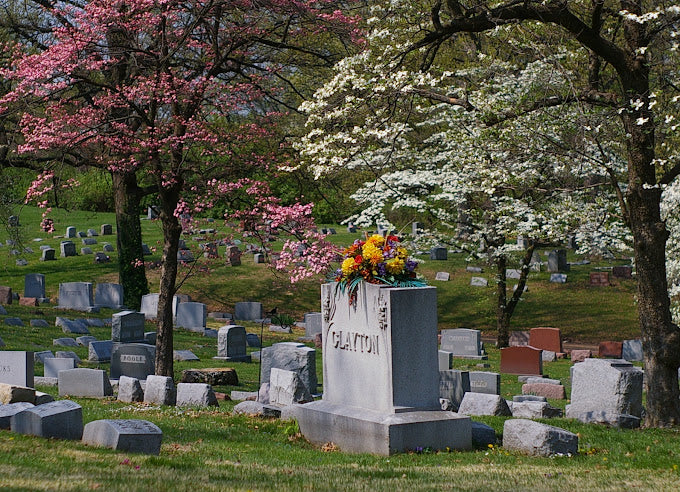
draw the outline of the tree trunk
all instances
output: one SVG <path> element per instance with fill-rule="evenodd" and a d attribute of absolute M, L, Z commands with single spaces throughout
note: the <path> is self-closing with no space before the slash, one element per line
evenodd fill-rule
<path fill-rule="evenodd" d="M 174 377 L 173 359 L 173 300 L 175 292 L 178 267 L 177 257 L 179 241 L 182 229 L 178 219 L 174 214 L 179 200 L 179 192 L 182 184 L 175 184 L 160 189 L 159 194 L 161 205 L 160 217 L 163 231 L 163 253 L 159 292 L 155 371 L 157 375 Z"/>
<path fill-rule="evenodd" d="M 502 255 L 496 259 L 497 273 L 497 308 L 496 312 L 497 330 L 497 341 L 496 345 L 500 348 L 507 347 L 509 343 L 509 331 L 510 317 L 506 309 L 507 305 L 507 279 L 506 275 L 507 261 L 506 257 Z"/>
<path fill-rule="evenodd" d="M 112 177 L 116 217 L 118 258 L 119 258 L 119 283 L 123 286 L 124 298 L 124 304 L 131 309 L 139 310 L 141 302 L 141 297 L 148 293 L 148 284 L 143 263 L 142 237 L 140 217 L 140 201 L 141 195 L 135 172 L 113 172 Z"/>

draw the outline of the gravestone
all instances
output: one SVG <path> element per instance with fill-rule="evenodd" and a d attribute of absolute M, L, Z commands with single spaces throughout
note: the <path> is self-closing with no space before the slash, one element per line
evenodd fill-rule
<path fill-rule="evenodd" d="M 8 317 L 3 320 L 3 321 L 5 325 L 10 326 L 25 326 L 21 318 L 15 317 Z"/>
<path fill-rule="evenodd" d="M 605 360 L 589 358 L 571 367 L 571 404 L 566 406 L 565 417 L 570 418 L 575 418 L 583 422 L 603 423 L 620 427 L 639 427 L 642 410 L 643 371 L 630 363 L 621 359 Z"/>
<path fill-rule="evenodd" d="M 438 352 L 438 364 L 440 372 L 442 371 L 449 370 L 453 368 L 453 353 L 448 351 L 440 350 Z"/>
<path fill-rule="evenodd" d="M 470 387 L 470 392 L 480 393 L 500 395 L 500 391 L 501 377 L 499 373 L 488 372 L 484 371 L 469 371 Z"/>
<path fill-rule="evenodd" d="M 206 328 L 207 316 L 207 307 L 205 304 L 197 302 L 183 302 L 178 304 L 176 311 L 176 321 L 175 326 L 192 330 L 195 329 L 199 329 L 203 330 Z"/>
<path fill-rule="evenodd" d="M 84 445 L 104 447 L 128 453 L 137 453 L 155 455 L 159 455 L 163 435 L 161 429 L 154 424 L 146 420 L 128 419 L 115 420 L 106 419 L 89 422 L 83 429 L 82 440 Z"/>
<path fill-rule="evenodd" d="M 99 235 L 96 229 L 90 228 L 88 228 L 87 231 L 87 236 L 90 237 L 95 237 Z"/>
<path fill-rule="evenodd" d="M 470 392 L 470 380 L 468 371 L 464 371 L 449 369 L 449 370 L 439 370 L 439 397 L 449 400 L 452 406 L 452 411 L 457 411 L 466 392 Z"/>
<path fill-rule="evenodd" d="M 65 283 L 60 283 L 58 299 L 59 303 L 58 308 L 70 309 L 89 312 L 94 311 L 93 292 L 93 284 L 89 282 L 69 282 Z"/>
<path fill-rule="evenodd" d="M 151 345 L 140 343 L 123 343 L 114 345 L 111 356 L 111 366 L 110 368 L 111 378 L 116 379 L 123 375 L 141 380 L 146 380 L 148 376 L 155 373 L 155 347 Z"/>
<path fill-rule="evenodd" d="M 107 235 L 112 235 L 113 233 L 112 225 L 110 224 L 102 224 L 100 230 L 102 236 Z"/>
<path fill-rule="evenodd" d="M 38 351 L 34 352 L 34 363 L 36 362 L 44 364 L 44 361 L 48 358 L 53 358 L 54 354 L 50 351 Z M 0 354 L 2 353 L 1 351 Z"/>
<path fill-rule="evenodd" d="M 258 302 L 237 302 L 235 304 L 234 319 L 238 320 L 247 321 L 261 320 L 263 318 L 263 314 L 262 303 Z"/>
<path fill-rule="evenodd" d="M 81 439 L 83 430 L 82 407 L 71 400 L 58 400 L 28 408 L 11 417 L 11 431 L 19 434 L 39 436 L 39 437 L 75 440 Z"/>
<path fill-rule="evenodd" d="M 529 333 L 529 345 L 533 347 L 557 353 L 563 353 L 562 339 L 560 329 L 547 327 L 532 328 Z"/>
<path fill-rule="evenodd" d="M 158 218 L 158 213 L 159 213 L 156 208 L 157 207 L 148 206 L 147 209 L 147 219 L 149 220 Z"/>
<path fill-rule="evenodd" d="M 176 401 L 176 391 L 172 377 L 153 375 L 147 377 L 144 395 L 144 402 L 157 405 L 175 405 Z"/>
<path fill-rule="evenodd" d="M 506 278 L 509 279 L 520 279 L 521 275 L 521 270 L 517 269 L 506 269 Z"/>
<path fill-rule="evenodd" d="M 113 309 L 121 309 L 123 306 L 123 286 L 115 283 L 98 283 L 96 287 L 94 305 L 101 307 Z"/>
<path fill-rule="evenodd" d="M 566 274 L 558 273 L 551 273 L 549 281 L 552 283 L 559 283 L 563 284 L 567 282 L 567 276 Z"/>
<path fill-rule="evenodd" d="M 295 372 L 299 375 L 300 379 L 312 394 L 316 393 L 317 388 L 316 363 L 316 350 L 295 342 L 280 342 L 264 348 L 261 351 L 261 383 L 268 383 L 271 369 L 276 368 L 288 370 Z"/>
<path fill-rule="evenodd" d="M 569 265 L 567 262 L 567 254 L 566 250 L 560 249 L 558 250 L 554 250 L 549 252 L 548 259 L 547 272 L 567 272 L 570 270 Z"/>
<path fill-rule="evenodd" d="M 549 457 L 555 455 L 564 455 L 569 456 L 578 454 L 578 435 L 560 428 L 525 419 L 509 419 L 504 423 L 503 434 L 503 448 L 535 456 Z"/>
<path fill-rule="evenodd" d="M 435 276 L 435 280 L 440 281 L 449 281 L 450 277 L 450 276 L 449 272 L 437 272 Z"/>
<path fill-rule="evenodd" d="M 209 242 L 204 244 L 204 257 L 212 259 L 218 258 L 218 247 L 216 243 L 214 242 Z"/>
<path fill-rule="evenodd" d="M 30 402 L 17 402 L 8 404 L 0 405 L 0 429 L 10 430 L 11 426 L 11 417 L 16 414 L 28 408 L 32 408 L 34 404 Z"/>
<path fill-rule="evenodd" d="M 194 354 L 191 350 L 173 350 L 173 360 L 178 361 L 200 361 L 199 357 Z"/>
<path fill-rule="evenodd" d="M 246 352 L 246 331 L 243 326 L 233 325 L 228 325 L 220 328 L 218 332 L 217 355 L 214 359 L 230 361 L 250 362 L 251 358 Z"/>
<path fill-rule="evenodd" d="M 104 243 L 102 246 L 103 253 L 104 252 L 114 252 L 115 250 L 113 246 L 109 243 Z"/>
<path fill-rule="evenodd" d="M 627 265 L 625 266 L 614 266 L 612 269 L 612 274 L 614 278 L 628 279 L 632 278 L 632 266 Z"/>
<path fill-rule="evenodd" d="M 49 261 L 56 260 L 56 251 L 52 248 L 44 248 L 46 249 L 42 249 L 42 254 L 40 260 L 43 261 Z"/>
<path fill-rule="evenodd" d="M 599 357 L 604 358 L 622 359 L 623 342 L 613 341 L 604 341 L 599 343 L 598 352 Z"/>
<path fill-rule="evenodd" d="M 227 247 L 225 254 L 226 259 L 227 257 L 227 265 L 233 266 L 237 266 L 241 265 L 241 256 L 242 252 L 237 245 L 232 245 Z"/>
<path fill-rule="evenodd" d="M 61 257 L 67 257 L 76 256 L 76 247 L 74 242 L 70 241 L 62 241 L 60 244 L 60 253 Z M 45 253 L 43 250 L 43 256 Z"/>
<path fill-rule="evenodd" d="M 55 321 L 55 325 L 61 327 L 63 332 L 67 334 L 80 334 L 89 335 L 90 332 L 86 324 L 81 320 L 72 320 L 65 318 L 57 317 Z"/>
<path fill-rule="evenodd" d="M 118 393 L 117 400 L 125 402 L 142 402 L 144 399 L 144 393 L 139 380 L 135 378 L 120 375 L 118 385 Z"/>
<path fill-rule="evenodd" d="M 504 416 L 508 416 L 512 415 L 511 411 L 505 399 L 498 395 L 485 393 L 471 392 L 467 392 L 461 402 L 458 412 L 464 415 L 473 415 L 478 416 L 483 415 Z"/>
<path fill-rule="evenodd" d="M 571 351 L 570 355 L 572 363 L 582 362 L 587 358 L 593 357 L 592 351 L 588 349 L 575 349 Z"/>
<path fill-rule="evenodd" d="M 75 339 L 68 337 L 61 337 L 63 338 L 53 339 L 53 345 L 56 346 L 73 347 L 77 347 L 78 345 Z"/>
<path fill-rule="evenodd" d="M 482 267 L 472 266 L 466 266 L 466 271 L 472 273 L 483 273 L 483 271 Z"/>
<path fill-rule="evenodd" d="M 88 361 L 93 362 L 110 362 L 113 347 L 113 343 L 110 339 L 105 341 L 93 341 L 89 343 L 88 348 Z"/>
<path fill-rule="evenodd" d="M 103 252 L 96 252 L 94 258 L 94 263 L 97 264 L 101 264 L 110 262 L 110 257 Z"/>
<path fill-rule="evenodd" d="M 556 384 L 549 382 L 543 382 L 537 381 L 543 378 L 534 378 L 535 382 L 528 382 L 522 385 L 522 393 L 528 395 L 534 395 L 541 396 L 552 399 L 565 399 L 566 397 L 565 387 L 561 384 Z"/>
<path fill-rule="evenodd" d="M 323 348 L 323 376 L 324 388 L 322 400 L 292 407 L 303 435 L 313 443 L 334 442 L 342 451 L 367 452 L 387 455 L 419 447 L 435 449 L 467 449 L 471 447 L 471 421 L 452 412 L 441 411 L 439 400 L 436 289 L 432 287 L 410 288 L 386 288 L 375 284 L 361 283 L 355 300 L 350 307 L 348 294 L 337 291 L 334 284 L 322 284 Z"/>
<path fill-rule="evenodd" d="M 634 340 L 624 340 L 622 346 L 622 359 L 629 361 L 643 361 L 643 351 L 642 342 L 639 338 Z"/>
<path fill-rule="evenodd" d="M 521 248 L 522 249 L 528 249 L 530 244 L 530 243 L 529 239 L 519 235 L 517 238 L 516 242 L 517 246 Z"/>
<path fill-rule="evenodd" d="M 447 260 L 447 249 L 444 247 L 435 247 L 431 249 L 430 254 L 430 260 Z"/>
<path fill-rule="evenodd" d="M 70 226 L 66 228 L 66 232 L 64 237 L 69 238 L 75 238 L 76 236 L 76 227 L 72 226 Z"/>
<path fill-rule="evenodd" d="M 471 286 L 480 287 L 487 287 L 488 285 L 488 281 L 486 278 L 480 277 L 472 277 L 470 283 Z"/>
<path fill-rule="evenodd" d="M 214 391 L 210 385 L 205 383 L 178 383 L 176 393 L 176 405 L 181 407 L 182 406 L 201 407 L 218 406 L 218 402 Z"/>
<path fill-rule="evenodd" d="M 7 305 L 12 304 L 13 298 L 12 288 L 7 286 L 0 286 L 0 304 Z"/>
<path fill-rule="evenodd" d="M 81 368 L 66 370 L 62 370 L 58 372 L 59 396 L 91 397 L 100 398 L 114 395 L 107 372 L 99 369 Z"/>
<path fill-rule="evenodd" d="M 177 257 L 177 261 L 181 263 L 187 263 L 194 262 L 195 260 L 194 256 L 190 250 L 178 250 Z"/>
<path fill-rule="evenodd" d="M 501 358 L 500 369 L 501 373 L 524 375 L 542 375 L 542 360 L 541 349 L 536 348 L 529 346 L 516 346 L 501 349 Z"/>
<path fill-rule="evenodd" d="M 75 360 L 71 358 L 58 358 L 53 358 L 45 359 L 44 366 L 44 377 L 50 377 L 57 378 L 60 371 L 74 369 L 77 365 Z"/>
<path fill-rule="evenodd" d="M 143 256 L 148 256 L 152 255 L 152 252 L 148 245 L 146 243 L 142 243 L 142 252 Z M 179 258 L 178 259 L 179 261 Z"/>
<path fill-rule="evenodd" d="M 483 352 L 482 348 L 481 333 L 479 330 L 460 328 L 458 329 L 449 329 L 441 331 L 441 349 L 453 353 L 454 358 L 465 358 L 483 360 L 488 358 Z"/>
<path fill-rule="evenodd" d="M 34 273 L 25 275 L 24 280 L 24 297 L 36 298 L 40 300 L 41 299 L 45 299 L 45 275 L 41 274 Z"/>
<path fill-rule="evenodd" d="M 319 311 L 318 313 L 307 313 L 304 315 L 305 331 L 305 337 L 312 338 L 318 334 L 322 332 L 322 315 Z"/>
<path fill-rule="evenodd" d="M 610 286 L 609 272 L 590 272 L 589 276 L 590 286 Z"/>
<path fill-rule="evenodd" d="M 287 406 L 297 403 L 305 403 L 313 401 L 312 396 L 309 391 L 300 380 L 295 372 L 274 368 L 270 371 L 269 402 L 273 405 Z"/>
<path fill-rule="evenodd" d="M 262 346 L 261 340 L 260 339 L 258 335 L 250 333 L 246 333 L 246 341 L 248 346 L 258 348 Z"/>
<path fill-rule="evenodd" d="M 30 387 L 34 387 L 34 352 L 18 351 L 0 351 L 0 383 L 5 383 L 19 386 Z"/>
<path fill-rule="evenodd" d="M 143 313 L 132 311 L 123 311 L 118 313 L 114 313 L 112 316 L 111 340 L 114 342 L 128 343 L 133 342 L 144 342 L 145 318 Z"/>
<path fill-rule="evenodd" d="M 412 231 L 411 229 L 411 233 L 413 236 L 417 236 L 423 232 L 424 227 L 423 223 L 417 222 L 413 222 L 411 225 Z"/>
<path fill-rule="evenodd" d="M 57 358 L 69 358 L 74 360 L 76 364 L 76 368 L 78 364 L 82 362 L 81 360 L 75 352 L 71 351 L 56 351 L 55 356 Z"/>
<path fill-rule="evenodd" d="M 140 312 L 144 314 L 146 319 L 156 319 L 158 311 L 159 293 L 153 293 L 142 296 L 141 301 L 141 305 Z M 178 296 L 174 296 L 173 299 L 172 309 L 173 313 L 173 319 L 176 315 L 177 307 L 179 303 L 179 299 Z"/>
<path fill-rule="evenodd" d="M 255 253 L 254 256 L 254 263 L 258 264 L 265 263 L 265 255 L 260 253 Z"/>
<path fill-rule="evenodd" d="M 24 402 L 35 403 L 35 389 L 23 386 L 4 383 L 0 383 L 0 407 L 3 405 L 20 402 Z"/>

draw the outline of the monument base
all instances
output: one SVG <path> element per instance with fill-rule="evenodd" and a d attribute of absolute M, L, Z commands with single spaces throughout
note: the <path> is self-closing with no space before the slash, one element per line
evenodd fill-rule
<path fill-rule="evenodd" d="M 341 451 L 385 455 L 428 448 L 433 450 L 450 449 L 471 449 L 471 422 L 469 417 L 443 411 L 429 410 L 387 414 L 372 410 L 327 403 L 322 400 L 306 404 L 294 406 L 294 413 L 303 436 L 313 443 L 318 445 L 333 442 Z"/>
<path fill-rule="evenodd" d="M 240 362 L 251 362 L 251 356 L 249 355 L 244 356 L 225 357 L 219 356 L 212 357 L 212 359 L 217 360 L 225 361 Z"/>

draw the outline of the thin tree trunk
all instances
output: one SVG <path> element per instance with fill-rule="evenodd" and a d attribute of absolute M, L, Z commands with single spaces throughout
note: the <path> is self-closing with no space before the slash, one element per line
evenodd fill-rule
<path fill-rule="evenodd" d="M 123 286 L 124 302 L 127 307 L 136 310 L 140 308 L 141 297 L 148 292 L 148 284 L 143 263 L 142 237 L 140 217 L 140 199 L 141 195 L 135 172 L 113 172 L 112 176 L 117 228 L 117 243 L 119 267 L 119 283 Z"/>
<path fill-rule="evenodd" d="M 506 256 L 502 255 L 496 259 L 497 275 L 497 308 L 496 312 L 497 330 L 497 348 L 507 347 L 509 343 L 509 324 L 510 318 L 506 310 L 507 304 L 507 279 L 506 275 L 507 261 Z"/>

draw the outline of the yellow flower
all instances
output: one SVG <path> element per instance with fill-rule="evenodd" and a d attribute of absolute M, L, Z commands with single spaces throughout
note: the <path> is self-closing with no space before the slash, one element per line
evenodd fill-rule
<path fill-rule="evenodd" d="M 397 274 L 401 273 L 404 267 L 405 261 L 400 258 L 396 258 L 389 260 L 386 264 L 386 268 L 388 272 L 393 274 Z"/>
<path fill-rule="evenodd" d="M 365 260 L 369 261 L 372 265 L 376 265 L 382 261 L 383 257 L 382 252 L 375 244 L 371 242 L 367 242 L 363 247 L 362 251 L 362 255 Z"/>
<path fill-rule="evenodd" d="M 380 247 L 384 244 L 385 240 L 383 236 L 376 234 L 375 234 L 368 238 L 366 242 L 368 245 L 369 243 L 375 245 L 376 247 Z"/>
<path fill-rule="evenodd" d="M 355 269 L 355 263 L 354 258 L 346 258 L 343 262 L 341 266 L 341 268 L 343 275 L 347 276 L 351 274 Z"/>

